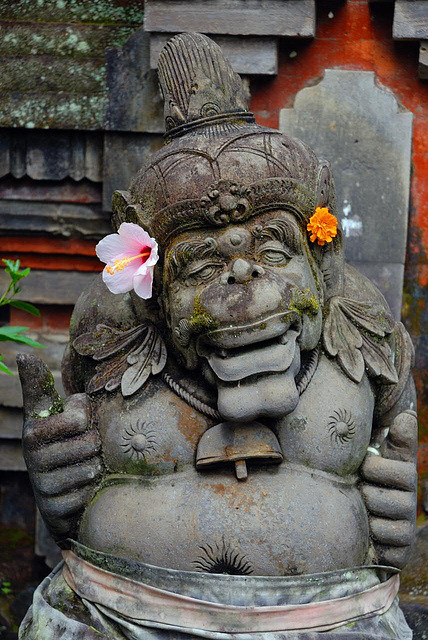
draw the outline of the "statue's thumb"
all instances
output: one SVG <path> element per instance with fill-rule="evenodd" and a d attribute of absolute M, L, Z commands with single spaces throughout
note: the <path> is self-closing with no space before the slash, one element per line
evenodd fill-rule
<path fill-rule="evenodd" d="M 18 370 L 22 388 L 24 413 L 24 420 L 37 417 L 42 418 L 49 416 L 54 408 L 56 413 L 62 412 L 62 400 L 55 388 L 53 376 L 46 364 L 37 356 L 30 354 L 17 354 L 17 360 Z"/>
<path fill-rule="evenodd" d="M 404 461 L 412 461 L 416 455 L 417 447 L 417 417 L 415 411 L 407 410 L 397 415 L 390 427 L 389 434 L 385 444 L 389 450 L 385 452 L 385 457 L 390 457 Z"/>

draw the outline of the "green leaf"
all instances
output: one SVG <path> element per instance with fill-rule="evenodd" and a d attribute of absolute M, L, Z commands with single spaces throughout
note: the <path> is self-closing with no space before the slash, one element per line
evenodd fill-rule
<path fill-rule="evenodd" d="M 15 300 L 11 300 L 10 299 L 9 304 L 14 307 L 25 311 L 35 316 L 40 317 L 40 311 L 33 305 L 27 302 L 19 301 Z"/>
<path fill-rule="evenodd" d="M 9 375 L 14 375 L 12 371 L 0 360 L 0 371 Z M 0 358 L 3 359 L 1 356 Z"/>
<path fill-rule="evenodd" d="M 20 262 L 19 260 L 14 261 L 7 259 L 2 259 L 2 262 L 6 264 L 7 269 L 11 271 L 12 272 L 19 270 Z"/>
<path fill-rule="evenodd" d="M 40 348 L 44 348 L 44 345 L 42 345 L 36 341 L 22 334 L 25 331 L 29 329 L 26 327 L 8 326 L 10 327 L 0 327 L 0 341 L 11 341 L 24 344 L 35 347 Z"/>

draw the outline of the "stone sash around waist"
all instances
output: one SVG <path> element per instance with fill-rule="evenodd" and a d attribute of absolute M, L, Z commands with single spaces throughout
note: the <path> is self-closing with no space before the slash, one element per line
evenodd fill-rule
<path fill-rule="evenodd" d="M 205 600 L 150 585 L 122 575 L 108 571 L 91 563 L 69 550 L 63 552 L 64 562 L 63 575 L 69 586 L 83 599 L 107 609 L 136 624 L 168 629 L 196 630 L 227 634 L 240 634 L 306 630 L 326 631 L 360 619 L 382 614 L 388 610 L 397 594 L 399 586 L 399 575 L 395 574 L 385 581 L 355 593 L 341 597 L 297 604 L 285 604 L 270 606 L 240 606 Z M 306 579 L 308 585 L 316 578 L 319 582 L 322 573 L 311 576 L 299 576 L 303 588 Z M 280 591 L 282 580 L 286 591 L 287 578 L 272 577 L 275 588 Z M 186 580 L 186 573 L 190 576 L 194 573 L 160 569 L 161 573 L 170 571 Z M 269 582 L 269 578 L 253 576 L 249 579 L 257 584 L 257 580 Z M 232 584 L 235 576 L 225 576 Z M 144 565 L 152 570 L 157 568 Z M 215 576 L 207 575 L 207 580 Z"/>

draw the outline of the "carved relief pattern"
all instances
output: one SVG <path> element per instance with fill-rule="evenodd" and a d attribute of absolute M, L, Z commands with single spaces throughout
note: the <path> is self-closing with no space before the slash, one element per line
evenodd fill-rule
<path fill-rule="evenodd" d="M 208 573 L 214 573 L 234 575 L 249 575 L 253 573 L 253 569 L 250 563 L 246 560 L 246 556 L 231 548 L 223 539 L 221 544 L 216 543 L 212 544 L 207 543 L 199 547 L 201 552 L 197 559 L 192 563 L 197 570 Z"/>
<path fill-rule="evenodd" d="M 257 182 L 245 187 L 222 180 L 210 187 L 207 195 L 200 200 L 188 200 L 175 203 L 161 210 L 151 222 L 153 226 L 153 233 L 161 244 L 178 234 L 191 229 L 204 227 L 208 224 L 218 226 L 226 226 L 232 222 L 244 221 L 269 209 L 284 207 L 288 210 L 292 211 L 301 222 L 305 221 L 308 214 L 313 212 L 315 204 L 315 196 L 296 180 L 289 178 L 269 178 Z M 224 187 L 229 183 L 229 193 Z"/>
<path fill-rule="evenodd" d="M 354 436 L 356 431 L 355 423 L 350 412 L 345 409 L 338 409 L 340 410 L 335 410 L 329 418 L 328 428 L 332 441 L 341 444 L 345 444 L 351 440 Z"/>
<path fill-rule="evenodd" d="M 145 460 L 150 453 L 156 451 L 156 433 L 150 427 L 150 425 L 146 425 L 143 421 L 139 420 L 135 425 L 125 428 L 122 434 L 122 439 L 123 441 L 120 446 L 122 447 L 125 453 L 129 455 L 131 459 L 135 457 L 137 460 L 141 459 Z"/>
<path fill-rule="evenodd" d="M 324 345 L 329 355 L 336 358 L 342 369 L 348 377 L 356 383 L 360 382 L 366 369 L 369 376 L 377 379 L 384 384 L 395 384 L 398 380 L 397 374 L 393 361 L 391 347 L 386 337 L 394 330 L 394 321 L 385 308 L 374 302 L 361 302 L 336 296 L 330 299 L 329 312 L 326 319 L 323 332 Z"/>
<path fill-rule="evenodd" d="M 96 372 L 87 385 L 86 393 L 94 393 L 101 390 L 112 391 L 120 386 L 122 394 L 126 397 L 132 395 L 142 387 L 150 375 L 159 374 L 165 366 L 167 355 L 165 343 L 155 327 L 151 323 L 147 322 L 127 331 L 123 331 L 101 324 L 96 327 L 95 331 L 83 334 L 74 340 L 73 347 L 80 355 L 89 356 L 99 363 L 96 368 Z"/>

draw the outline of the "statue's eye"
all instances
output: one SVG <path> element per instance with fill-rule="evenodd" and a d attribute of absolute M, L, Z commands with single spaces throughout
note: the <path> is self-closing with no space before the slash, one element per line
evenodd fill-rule
<path fill-rule="evenodd" d="M 267 247 L 259 250 L 258 257 L 264 262 L 269 265 L 276 266 L 282 266 L 287 264 L 291 258 L 290 254 L 284 250 L 280 248 Z"/>
<path fill-rule="evenodd" d="M 204 263 L 193 269 L 187 272 L 185 276 L 185 280 L 187 284 L 194 285 L 202 284 L 212 279 L 218 272 L 222 264 L 220 263 L 208 262 L 210 263 Z"/>

